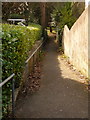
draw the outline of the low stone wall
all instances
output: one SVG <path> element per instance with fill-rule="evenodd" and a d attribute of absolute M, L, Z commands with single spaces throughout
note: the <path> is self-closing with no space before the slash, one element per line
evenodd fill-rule
<path fill-rule="evenodd" d="M 88 77 L 88 7 L 82 14 L 79 18 L 74 24 L 70 30 L 68 29 L 67 25 L 65 25 L 63 35 L 63 44 L 64 54 L 69 57 L 70 62 L 80 71 L 86 76 Z"/>
<path fill-rule="evenodd" d="M 15 102 L 17 100 L 19 93 L 22 89 L 25 84 L 25 83 L 28 78 L 31 72 L 32 74 L 33 70 L 33 69 L 36 62 L 38 62 L 39 58 L 40 49 L 43 47 L 41 46 L 34 55 L 35 56 L 31 58 L 26 64 L 24 68 L 23 75 L 22 76 L 21 83 L 19 88 L 15 90 Z M 29 53 L 28 58 L 32 55 L 35 50 L 42 44 L 42 40 L 38 41 L 36 41 L 36 42 L 32 49 Z"/>
<path fill-rule="evenodd" d="M 22 78 L 22 83 L 24 84 L 26 80 L 30 74 L 32 71 L 33 73 L 34 64 L 38 61 L 39 57 L 39 53 L 40 49 L 38 50 L 37 51 L 31 59 L 26 63 L 24 71 Z M 29 58 L 38 47 L 42 42 L 43 41 L 37 41 L 35 45 L 34 45 L 32 50 L 30 52 L 28 58 Z"/>

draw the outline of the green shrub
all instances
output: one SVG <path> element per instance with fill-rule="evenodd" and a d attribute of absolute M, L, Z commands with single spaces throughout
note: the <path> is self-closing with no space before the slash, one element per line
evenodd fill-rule
<path fill-rule="evenodd" d="M 39 40 L 41 38 L 42 30 L 40 25 L 36 25 L 32 26 L 33 25 L 27 26 L 29 27 L 16 25 L 3 24 L 2 27 L 2 54 L 3 62 L 2 62 L 3 64 L 2 69 L 3 67 L 2 72 L 2 80 L 4 80 L 8 77 L 13 73 L 15 73 L 15 77 L 16 85 L 17 88 L 19 84 L 21 79 L 21 74 L 22 76 L 23 69 L 25 65 L 25 60 L 27 59 L 29 51 L 30 51 L 36 40 Z M 10 97 L 6 98 L 6 95 L 10 95 L 11 82 L 10 82 L 4 86 L 3 89 L 3 96 L 4 114 L 6 111 L 6 101 L 10 101 L 9 100 Z"/>
<path fill-rule="evenodd" d="M 22 15 L 18 14 L 10 14 L 9 18 L 12 19 L 22 19 L 24 17 Z"/>

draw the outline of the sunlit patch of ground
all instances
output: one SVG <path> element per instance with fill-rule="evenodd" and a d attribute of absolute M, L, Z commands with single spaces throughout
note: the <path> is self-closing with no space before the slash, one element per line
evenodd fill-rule
<path fill-rule="evenodd" d="M 57 57 L 59 63 L 60 63 L 59 67 L 60 67 L 61 70 L 62 68 L 62 77 L 65 78 L 69 78 L 75 81 L 77 81 L 84 84 L 88 85 L 88 78 L 87 78 L 76 69 L 68 60 L 64 55 L 58 55 L 58 59 Z M 64 67 L 64 71 L 65 75 L 64 76 L 62 67 Z M 67 71 L 68 71 L 68 72 L 67 73 Z"/>
<path fill-rule="evenodd" d="M 50 30 L 47 30 L 47 34 L 50 35 L 51 34 Z M 56 31 L 54 30 L 52 30 L 52 34 L 56 34 Z"/>

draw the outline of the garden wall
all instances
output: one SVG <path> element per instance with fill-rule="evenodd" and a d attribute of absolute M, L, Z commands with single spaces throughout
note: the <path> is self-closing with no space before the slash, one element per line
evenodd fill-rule
<path fill-rule="evenodd" d="M 67 26 L 68 25 L 65 25 L 63 35 L 63 44 L 64 54 L 68 57 L 69 57 L 70 62 L 80 71 L 85 75 L 88 76 L 88 9 L 90 9 L 90 8 L 87 8 L 82 14 L 79 18 L 74 24 L 70 30 L 69 29 Z"/>
<path fill-rule="evenodd" d="M 21 85 L 21 88 L 25 83 L 28 78 L 31 72 L 32 73 L 34 69 L 34 66 L 36 62 L 38 62 L 40 58 L 39 59 L 40 49 L 42 48 L 42 44 L 44 43 L 40 39 L 39 41 L 36 41 L 35 45 L 33 46 L 32 50 L 30 52 L 27 60 L 29 61 L 26 64 L 24 69 L 23 76 L 22 76 L 22 85 Z M 28 60 L 30 56 L 32 56 L 30 60 Z M 35 54 L 33 56 L 32 55 L 35 52 Z M 39 46 L 41 45 L 41 47 L 39 48 Z M 38 47 L 39 49 L 37 50 Z M 37 51 L 36 50 L 37 50 Z M 36 51 L 36 52 L 35 51 Z"/>

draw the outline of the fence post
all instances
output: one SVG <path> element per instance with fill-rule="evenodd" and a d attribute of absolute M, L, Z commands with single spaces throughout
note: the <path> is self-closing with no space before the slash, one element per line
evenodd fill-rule
<path fill-rule="evenodd" d="M 34 62 L 35 64 L 34 59 L 34 54 L 33 57 L 33 73 L 34 71 Z"/>
<path fill-rule="evenodd" d="M 12 118 L 16 117 L 15 116 L 15 100 L 14 102 L 15 98 L 14 92 L 15 88 L 15 81 L 13 77 L 12 80 Z"/>

